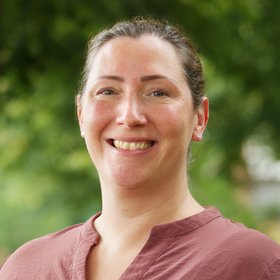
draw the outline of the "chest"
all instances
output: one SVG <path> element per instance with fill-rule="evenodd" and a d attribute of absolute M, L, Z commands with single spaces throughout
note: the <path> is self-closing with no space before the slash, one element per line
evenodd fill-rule
<path fill-rule="evenodd" d="M 115 280 L 120 278 L 121 276 L 131 264 L 138 254 L 141 248 L 136 248 L 119 251 L 114 252 L 107 250 L 101 246 L 95 246 L 90 252 L 87 259 L 86 266 L 86 272 L 87 280 Z"/>
<path fill-rule="evenodd" d="M 87 280 L 118 280 L 130 280 L 135 279 L 148 280 L 185 279 L 193 280 L 198 279 L 241 279 L 258 279 L 260 271 L 255 268 L 253 273 L 248 259 L 245 267 L 243 262 L 237 261 L 239 258 L 230 252 L 229 257 L 224 250 L 211 250 L 206 247 L 198 249 L 199 245 L 193 246 L 184 240 L 169 239 L 155 240 L 149 244 L 149 242 L 141 249 L 125 250 L 113 253 L 105 250 L 101 247 L 95 246 L 88 255 L 86 268 L 87 274 Z"/>

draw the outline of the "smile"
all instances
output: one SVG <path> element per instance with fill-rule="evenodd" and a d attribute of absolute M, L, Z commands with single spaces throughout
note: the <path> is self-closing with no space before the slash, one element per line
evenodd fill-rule
<path fill-rule="evenodd" d="M 153 146 L 154 142 L 155 141 L 143 141 L 133 142 L 129 142 L 118 140 L 111 140 L 111 143 L 115 148 L 125 150 L 144 150 L 149 148 Z"/>

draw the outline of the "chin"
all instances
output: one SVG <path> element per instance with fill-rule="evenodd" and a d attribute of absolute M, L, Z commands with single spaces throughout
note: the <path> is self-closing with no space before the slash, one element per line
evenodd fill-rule
<path fill-rule="evenodd" d="M 136 189 L 144 185 L 145 185 L 145 180 L 141 179 L 137 180 L 136 178 L 114 178 L 114 185 L 115 185 L 120 189 L 127 190 L 131 190 Z"/>
<path fill-rule="evenodd" d="M 148 178 L 143 173 L 134 169 L 135 170 L 126 170 L 128 169 L 120 170 L 118 169 L 109 177 L 113 179 L 113 181 L 114 185 L 118 186 L 119 189 L 130 190 L 136 189 L 148 182 L 145 178 Z"/>

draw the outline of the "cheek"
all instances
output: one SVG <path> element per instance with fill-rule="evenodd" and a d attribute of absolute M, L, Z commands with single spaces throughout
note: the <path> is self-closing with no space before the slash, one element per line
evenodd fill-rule
<path fill-rule="evenodd" d="M 188 113 L 187 108 L 183 106 L 170 107 L 168 106 L 164 108 L 161 108 L 163 109 L 157 111 L 154 115 L 154 117 L 158 119 L 158 121 L 159 129 L 167 135 L 173 138 L 188 138 L 188 134 L 192 134 L 193 126 L 193 120 L 194 118 L 193 113 Z"/>
<path fill-rule="evenodd" d="M 104 102 L 92 102 L 88 104 L 84 107 L 83 114 L 83 121 L 85 129 L 86 130 L 91 130 L 92 132 L 96 131 L 96 133 L 112 119 L 112 115 L 113 109 Z"/>
<path fill-rule="evenodd" d="M 103 132 L 108 125 L 112 120 L 112 108 L 108 108 L 104 103 L 100 102 L 91 102 L 84 105 L 82 113 L 83 121 L 83 129 L 85 133 L 85 141 L 88 151 L 93 162 L 96 167 L 97 167 L 99 153 L 101 150 L 102 141 L 100 141 Z"/>

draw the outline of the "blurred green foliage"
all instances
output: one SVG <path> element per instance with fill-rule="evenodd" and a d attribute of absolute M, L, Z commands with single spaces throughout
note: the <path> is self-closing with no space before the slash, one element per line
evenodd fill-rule
<path fill-rule="evenodd" d="M 187 33 L 197 44 L 204 63 L 206 78 L 206 91 L 211 103 L 211 118 L 204 143 L 193 146 L 194 159 L 190 170 L 192 191 L 203 204 L 214 204 L 226 215 L 254 227 L 260 222 L 237 196 L 238 188 L 247 187 L 250 181 L 241 151 L 243 143 L 250 137 L 256 136 L 273 147 L 276 154 L 280 155 L 280 123 L 278 119 L 280 104 L 279 86 L 280 66 L 280 26 L 279 22 L 280 4 L 278 0 L 212 0 L 182 0 L 166 1 L 130 0 L 116 1 L 102 0 L 88 1 L 42 0 L 38 1 L 2 0 L 0 6 L 0 177 L 0 259 L 27 240 L 74 223 L 81 222 L 100 209 L 100 196 L 98 179 L 80 136 L 75 114 L 74 98 L 79 86 L 88 37 L 118 20 L 138 15 L 149 15 L 165 18 L 184 27 Z"/>

